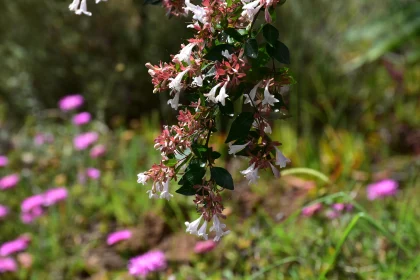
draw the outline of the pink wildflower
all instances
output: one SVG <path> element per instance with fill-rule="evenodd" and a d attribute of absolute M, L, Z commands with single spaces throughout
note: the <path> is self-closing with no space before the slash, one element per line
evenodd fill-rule
<path fill-rule="evenodd" d="M 46 143 L 51 143 L 55 140 L 54 139 L 53 135 L 49 134 L 39 133 L 37 133 L 34 138 L 34 142 L 36 146 L 40 146 Z"/>
<path fill-rule="evenodd" d="M 217 242 L 214 242 L 213 240 L 210 240 L 206 241 L 201 241 L 197 242 L 195 246 L 194 251 L 199 254 L 205 253 L 211 251 L 217 246 Z"/>
<path fill-rule="evenodd" d="M 92 158 L 96 158 L 101 156 L 105 154 L 106 151 L 106 147 L 104 145 L 100 144 L 101 145 L 97 145 L 92 148 L 90 152 L 90 157 Z"/>
<path fill-rule="evenodd" d="M 0 167 L 3 167 L 7 165 L 8 163 L 8 158 L 5 156 L 4 155 L 0 155 Z"/>
<path fill-rule="evenodd" d="M 131 231 L 127 230 L 122 230 L 120 231 L 114 232 L 109 234 L 107 238 L 107 244 L 109 245 L 113 245 L 121 241 L 129 239 L 133 236 L 132 235 Z"/>
<path fill-rule="evenodd" d="M 29 224 L 33 222 L 36 219 L 44 214 L 44 210 L 42 207 L 38 206 L 39 207 L 35 207 L 28 212 L 22 212 L 20 217 L 22 222 L 25 224 Z"/>
<path fill-rule="evenodd" d="M 307 216 L 305 217 L 310 217 L 314 215 L 314 214 L 318 212 L 322 209 L 322 205 L 321 203 L 317 203 L 303 208 L 302 211 L 302 215 Z"/>
<path fill-rule="evenodd" d="M 79 108 L 84 103 L 84 99 L 82 95 L 77 94 L 75 95 L 70 95 L 66 96 L 59 101 L 59 108 L 63 111 L 68 111 Z"/>
<path fill-rule="evenodd" d="M 8 215 L 9 211 L 8 207 L 5 206 L 0 204 L 0 219 L 3 218 Z"/>
<path fill-rule="evenodd" d="M 68 192 L 66 188 L 64 187 L 60 187 L 56 188 L 53 188 L 46 191 L 44 195 L 44 205 L 46 206 L 50 206 L 55 204 L 61 201 L 66 199 L 68 195 Z"/>
<path fill-rule="evenodd" d="M 41 194 L 37 194 L 39 195 L 34 195 L 27 198 L 23 200 L 23 201 L 21 204 L 21 208 L 22 212 L 29 212 L 35 208 L 40 207 L 44 204 L 44 196 Z"/>
<path fill-rule="evenodd" d="M 397 194 L 398 188 L 398 182 L 394 180 L 390 179 L 387 179 L 368 185 L 367 190 L 367 195 L 369 200 L 373 200 L 389 196 L 394 196 Z"/>
<path fill-rule="evenodd" d="M 88 132 L 77 135 L 73 140 L 73 143 L 76 150 L 83 150 L 87 148 L 92 144 L 96 142 L 99 136 L 98 137 L 98 133 L 94 132 Z"/>
<path fill-rule="evenodd" d="M 73 124 L 78 126 L 86 124 L 90 122 L 91 118 L 91 114 L 88 112 L 83 112 L 78 114 L 77 114 L 73 116 L 72 120 Z"/>
<path fill-rule="evenodd" d="M 0 273 L 11 272 L 13 272 L 17 271 L 17 264 L 14 259 L 9 257 L 7 258 L 1 258 L 0 256 Z"/>
<path fill-rule="evenodd" d="M 29 244 L 30 240 L 29 238 L 25 236 L 21 236 L 16 239 L 2 244 L 0 248 L 0 256 L 5 257 L 17 252 L 26 250 Z"/>
<path fill-rule="evenodd" d="M 137 276 L 141 276 L 145 277 L 150 273 L 156 271 L 164 270 L 167 266 L 165 255 L 162 251 L 151 251 L 147 253 L 130 259 L 128 266 L 129 272 L 132 275 Z"/>
<path fill-rule="evenodd" d="M 5 176 L 0 179 L 0 189 L 3 190 L 11 188 L 15 186 L 19 181 L 19 176 L 16 174 L 13 174 Z"/>
<path fill-rule="evenodd" d="M 99 169 L 93 168 L 87 168 L 86 173 L 88 177 L 95 180 L 99 178 L 101 174 L 101 171 Z"/>

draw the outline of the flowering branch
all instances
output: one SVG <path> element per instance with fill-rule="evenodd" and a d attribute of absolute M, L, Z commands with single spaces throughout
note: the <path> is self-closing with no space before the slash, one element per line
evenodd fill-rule
<path fill-rule="evenodd" d="M 258 172 L 262 169 L 270 169 L 277 178 L 280 174 L 279 169 L 285 167 L 290 161 L 279 149 L 280 143 L 272 140 L 269 135 L 273 131 L 269 123 L 274 119 L 285 118 L 286 107 L 282 95 L 294 81 L 286 67 L 276 69 L 274 62 L 272 68 L 266 66 L 275 60 L 282 64 L 290 64 L 289 50 L 285 44 L 279 41 L 279 31 L 271 24 L 276 6 L 283 4 L 285 0 L 203 0 L 200 5 L 195 5 L 189 0 L 145 0 L 151 4 L 162 3 L 168 13 L 177 16 L 185 16 L 191 12 L 193 23 L 186 26 L 195 30 L 194 37 L 189 39 L 178 54 L 172 56 L 172 62 L 160 62 L 159 65 L 146 64 L 154 86 L 154 93 L 169 92 L 169 106 L 178 111 L 177 124 L 163 127 L 163 131 L 155 140 L 155 148 L 160 151 L 162 158 L 159 164 L 154 164 L 148 171 L 138 174 L 138 183 L 152 182 L 152 188 L 147 192 L 150 198 L 162 198 L 168 200 L 174 196 L 169 192 L 169 181 L 176 181 L 180 187 L 176 192 L 183 195 L 195 196 L 194 202 L 201 217 L 192 222 L 186 222 L 187 232 L 208 239 L 207 227 L 209 222 L 213 223 L 209 230 L 214 232 L 216 242 L 230 231 L 225 230 L 225 224 L 220 223 L 220 218 L 225 218 L 222 212 L 224 208 L 221 193 L 225 189 L 234 190 L 232 175 L 224 168 L 215 166 L 215 161 L 222 155 L 209 146 L 211 135 L 217 131 L 214 124 L 216 116 L 235 117 L 225 142 L 229 145 L 229 154 L 249 157 L 249 167 L 241 172 L 250 184 L 255 183 L 259 177 Z M 86 0 L 74 0 L 69 9 L 86 14 Z M 265 21 L 258 29 L 254 30 L 259 14 L 263 9 Z M 234 103 L 243 102 L 243 111 L 238 114 L 234 112 Z"/>

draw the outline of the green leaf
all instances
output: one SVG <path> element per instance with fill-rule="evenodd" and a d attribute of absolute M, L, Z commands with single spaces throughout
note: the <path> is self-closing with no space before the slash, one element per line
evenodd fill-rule
<path fill-rule="evenodd" d="M 191 148 L 194 153 L 197 157 L 202 158 L 206 157 L 208 149 L 206 146 L 198 144 L 195 141 L 191 146 Z"/>
<path fill-rule="evenodd" d="M 225 106 L 223 106 L 220 104 L 219 103 L 219 108 L 222 114 L 229 117 L 233 117 L 234 115 L 234 107 L 233 102 L 228 99 L 225 99 Z"/>
<path fill-rule="evenodd" d="M 178 160 L 176 158 L 172 158 L 170 159 L 169 159 L 163 162 L 165 166 L 169 167 L 173 167 L 177 164 Z"/>
<path fill-rule="evenodd" d="M 229 134 L 225 142 L 226 143 L 242 138 L 245 138 L 250 130 L 253 122 L 254 120 L 254 114 L 251 112 L 242 112 L 233 122 L 230 129 Z"/>
<path fill-rule="evenodd" d="M 215 159 L 213 160 L 220 158 L 221 156 L 221 154 L 220 153 L 216 151 L 212 151 L 211 155 L 212 159 Z"/>
<path fill-rule="evenodd" d="M 258 44 L 256 40 L 257 39 L 251 38 L 245 42 L 245 47 L 244 45 L 245 50 L 245 54 L 249 57 L 254 59 L 258 57 Z"/>
<path fill-rule="evenodd" d="M 206 59 L 214 61 L 219 60 L 217 61 L 222 61 L 224 57 L 221 55 L 222 51 L 228 50 L 229 53 L 232 53 L 234 50 L 234 46 L 229 44 L 221 44 L 211 48 L 204 57 Z"/>
<path fill-rule="evenodd" d="M 215 179 L 216 184 L 226 189 L 233 190 L 234 188 L 233 180 L 231 175 L 226 169 L 219 167 L 212 167 L 211 170 L 211 177 L 214 181 Z"/>
<path fill-rule="evenodd" d="M 176 194 L 177 193 L 187 196 L 191 196 L 196 194 L 196 189 L 192 186 L 194 185 L 183 185 L 183 186 L 176 190 Z"/>
<path fill-rule="evenodd" d="M 274 47 L 275 46 L 279 36 L 279 32 L 273 25 L 269 24 L 265 24 L 263 28 L 263 35 L 266 40 L 270 45 Z"/>
<path fill-rule="evenodd" d="M 183 176 L 178 183 L 178 185 L 191 185 L 193 186 L 202 183 L 202 179 L 206 172 L 206 169 L 194 163 L 189 163 L 191 164 L 187 167 L 186 172 Z"/>
<path fill-rule="evenodd" d="M 267 52 L 270 56 L 274 58 L 281 63 L 290 64 L 290 53 L 288 47 L 283 43 L 277 40 L 274 46 L 267 45 L 266 48 Z"/>
<path fill-rule="evenodd" d="M 239 42 L 241 42 L 243 40 L 243 36 L 236 30 L 238 29 L 233 28 L 229 28 L 223 31 L 225 32 L 225 33 L 235 40 Z"/>

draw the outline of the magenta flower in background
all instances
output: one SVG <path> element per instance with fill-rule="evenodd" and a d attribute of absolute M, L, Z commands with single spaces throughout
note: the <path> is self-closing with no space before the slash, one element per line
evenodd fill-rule
<path fill-rule="evenodd" d="M 201 241 L 197 242 L 194 248 L 194 252 L 200 254 L 205 253 L 211 251 L 217 246 L 217 242 L 215 242 L 212 240 L 209 240 L 205 241 Z"/>
<path fill-rule="evenodd" d="M 11 272 L 13 272 L 17 271 L 17 264 L 14 259 L 9 257 L 7 258 L 1 258 L 0 256 L 0 273 Z"/>
<path fill-rule="evenodd" d="M 68 111 L 79 108 L 79 107 L 83 105 L 84 101 L 84 97 L 79 94 L 74 94 L 76 95 L 70 95 L 66 96 L 59 101 L 59 108 L 63 111 Z"/>
<path fill-rule="evenodd" d="M 87 176 L 92 179 L 96 179 L 95 180 L 99 178 L 101 174 L 101 171 L 99 169 L 93 168 L 87 168 L 86 173 Z"/>
<path fill-rule="evenodd" d="M 19 176 L 16 174 L 13 174 L 5 176 L 0 179 L 0 189 L 3 190 L 11 188 L 15 186 L 19 181 Z"/>
<path fill-rule="evenodd" d="M 164 270 L 167 267 L 166 258 L 162 251 L 151 251 L 147 253 L 133 258 L 129 260 L 128 269 L 130 274 L 136 276 L 141 276 L 145 277 L 151 272 Z"/>
<path fill-rule="evenodd" d="M 0 248 L 0 256 L 4 257 L 17 252 L 26 250 L 30 242 L 29 238 L 25 236 L 21 236 L 21 237 L 11 241 L 3 243 Z"/>
<path fill-rule="evenodd" d="M 302 215 L 307 217 L 311 217 L 312 216 L 316 213 L 320 211 L 322 209 L 322 205 L 321 203 L 317 203 L 303 208 L 302 211 Z"/>
<path fill-rule="evenodd" d="M 47 190 L 44 194 L 44 205 L 46 206 L 50 206 L 55 204 L 66 199 L 68 196 L 68 192 L 66 188 L 64 187 L 57 187 L 59 188 L 54 188 Z"/>
<path fill-rule="evenodd" d="M 390 179 L 386 179 L 381 181 L 371 184 L 367 186 L 367 196 L 369 200 L 373 200 L 389 196 L 394 196 L 397 194 L 398 188 L 398 182 L 394 180 Z"/>
<path fill-rule="evenodd" d="M 8 215 L 9 211 L 8 207 L 5 206 L 0 204 L 0 219 L 3 218 Z"/>
<path fill-rule="evenodd" d="M 53 135 L 49 134 L 39 133 L 37 133 L 34 138 L 34 142 L 36 146 L 41 146 L 46 143 L 51 143 L 55 140 L 54 139 Z"/>
<path fill-rule="evenodd" d="M 8 158 L 5 156 L 4 155 L 0 155 L 0 167 L 3 167 L 7 165 L 8 163 Z"/>
<path fill-rule="evenodd" d="M 347 211 L 347 212 L 352 211 L 353 207 L 353 205 L 351 204 L 339 203 L 337 203 L 332 205 L 333 210 L 338 212 Z"/>
<path fill-rule="evenodd" d="M 132 236 L 132 235 L 131 231 L 127 230 L 123 230 L 115 232 L 109 234 L 107 238 L 107 244 L 110 245 L 114 245 L 114 244 L 124 240 L 130 239 Z"/>
<path fill-rule="evenodd" d="M 41 207 L 35 207 L 28 212 L 22 212 L 20 217 L 22 222 L 26 224 L 30 224 L 31 223 L 36 219 L 44 214 L 44 209 Z"/>
<path fill-rule="evenodd" d="M 21 206 L 21 211 L 24 212 L 29 212 L 36 208 L 37 208 L 41 207 L 44 203 L 44 196 L 41 194 L 37 194 L 39 195 L 34 195 L 27 198 L 22 201 Z"/>
<path fill-rule="evenodd" d="M 90 153 L 90 157 L 92 158 L 96 158 L 101 156 L 105 154 L 106 150 L 106 147 L 104 145 L 100 144 L 95 146 L 91 149 Z"/>
<path fill-rule="evenodd" d="M 90 122 L 91 118 L 91 114 L 88 112 L 83 112 L 78 114 L 77 114 L 73 116 L 72 120 L 73 124 L 78 126 L 86 124 Z"/>
<path fill-rule="evenodd" d="M 87 148 L 92 144 L 97 141 L 99 136 L 98 133 L 94 132 L 87 132 L 78 135 L 73 139 L 73 143 L 76 150 L 83 150 Z"/>

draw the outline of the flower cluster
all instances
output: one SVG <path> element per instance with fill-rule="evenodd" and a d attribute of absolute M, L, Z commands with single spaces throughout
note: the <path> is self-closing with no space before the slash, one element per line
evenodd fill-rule
<path fill-rule="evenodd" d="M 162 62 L 157 65 L 146 63 L 156 93 L 169 92 L 168 104 L 179 113 L 177 125 L 163 127 L 162 134 L 155 139 L 155 148 L 159 150 L 162 156 L 161 162 L 152 166 L 150 170 L 138 174 L 138 183 L 152 182 L 152 189 L 148 191 L 150 198 L 163 198 L 168 200 L 173 196 L 169 192 L 170 181 L 177 181 L 181 186 L 176 192 L 185 195 L 193 195 L 200 217 L 192 222 L 186 222 L 187 232 L 208 239 L 209 233 L 214 232 L 214 242 L 228 233 L 220 218 L 225 218 L 222 212 L 224 208 L 221 193 L 224 189 L 234 189 L 231 175 L 225 168 L 215 166 L 215 160 L 222 155 L 209 146 L 211 135 L 217 131 L 215 127 L 216 116 L 235 117 L 226 141 L 229 146 L 229 154 L 249 157 L 249 167 L 241 172 L 250 184 L 257 182 L 260 170 L 267 169 L 271 170 L 276 178 L 280 176 L 279 168 L 284 168 L 290 161 L 279 149 L 280 143 L 272 140 L 269 136 L 272 131 L 270 123 L 273 119 L 283 118 L 287 109 L 282 94 L 288 90 L 293 81 L 286 67 L 278 68 L 275 62 L 285 64 L 289 63 L 289 52 L 286 46 L 278 40 L 278 30 L 271 25 L 273 8 L 281 1 L 271 0 L 243 1 L 203 1 L 199 5 L 186 1 L 164 1 L 163 4 L 169 13 L 176 15 L 192 14 L 193 23 L 186 26 L 195 30 L 194 37 L 187 41 L 178 54 L 172 56 L 171 62 Z M 260 11 L 264 11 L 266 23 L 258 31 L 253 28 Z M 243 113 L 235 114 L 234 102 L 242 102 Z M 260 42 L 258 32 L 263 33 L 264 42 Z M 214 223 L 207 233 L 208 223 Z"/>
<path fill-rule="evenodd" d="M 230 231 L 224 231 L 225 225 L 219 222 L 219 218 L 224 218 L 221 191 L 234 188 L 231 174 L 224 168 L 215 166 L 215 160 L 222 155 L 209 146 L 211 135 L 217 131 L 215 123 L 218 116 L 235 117 L 226 141 L 229 146 L 229 154 L 249 157 L 249 167 L 241 172 L 250 184 L 257 182 L 260 170 L 267 169 L 271 170 L 276 178 L 280 176 L 279 169 L 285 167 L 291 161 L 277 148 L 282 144 L 271 139 L 269 135 L 272 131 L 270 123 L 273 119 L 287 118 L 287 108 L 282 96 L 293 82 L 287 68 L 280 64 L 288 64 L 290 60 L 289 50 L 286 45 L 278 40 L 279 32 L 271 23 L 275 7 L 285 0 L 262 0 L 204 1 L 195 4 L 188 0 L 145 1 L 154 4 L 161 2 L 169 14 L 180 16 L 192 15 L 192 24 L 186 26 L 194 30 L 194 36 L 185 43 L 179 53 L 172 56 L 171 61 L 154 65 L 150 63 L 146 64 L 154 86 L 154 93 L 169 92 L 168 104 L 179 113 L 178 124 L 164 127 L 162 133 L 155 140 L 155 148 L 160 151 L 162 158 L 159 164 L 155 164 L 147 171 L 138 174 L 138 183 L 152 182 L 152 188 L 147 192 L 150 198 L 161 198 L 170 200 L 172 196 L 169 189 L 171 181 L 177 181 L 181 186 L 176 192 L 185 195 L 195 195 L 194 201 L 201 216 L 192 223 L 187 222 L 187 231 L 207 239 L 207 224 L 213 222 L 210 231 L 214 231 L 216 241 Z M 76 149 L 84 149 L 97 139 L 91 135 L 81 135 L 74 142 Z M 74 0 L 69 9 L 79 14 L 91 15 L 86 9 L 86 0 Z M 254 28 L 255 21 L 263 10 L 265 22 L 260 28 Z M 234 102 L 242 103 L 243 110 L 239 114 L 234 111 Z M 89 117 L 76 117 L 81 122 Z M 204 223 L 198 228 L 202 219 Z"/>

